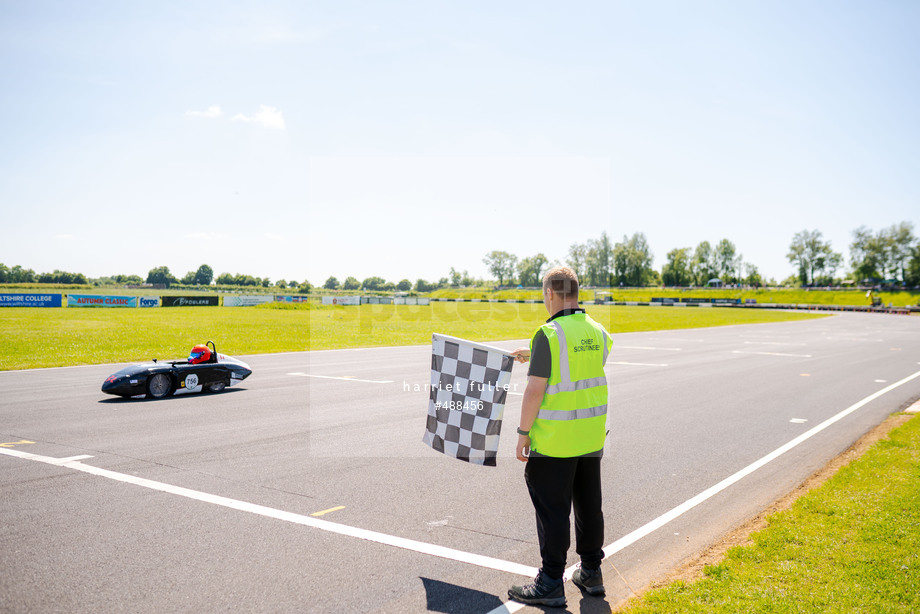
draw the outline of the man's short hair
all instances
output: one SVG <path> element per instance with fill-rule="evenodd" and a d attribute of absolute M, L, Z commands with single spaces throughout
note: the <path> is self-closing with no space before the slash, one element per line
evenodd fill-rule
<path fill-rule="evenodd" d="M 556 266 L 547 271 L 543 279 L 543 288 L 550 288 L 564 299 L 578 299 L 579 288 L 577 275 L 571 268 L 564 266 Z"/>

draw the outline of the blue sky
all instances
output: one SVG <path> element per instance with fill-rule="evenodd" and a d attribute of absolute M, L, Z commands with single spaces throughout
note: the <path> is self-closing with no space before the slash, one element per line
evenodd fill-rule
<path fill-rule="evenodd" d="M 910 1 L 803 1 L 421 2 L 61 2 L 0 0 L 0 262 L 45 271 L 60 269 L 96 276 L 145 272 L 166 264 L 178 277 L 206 262 L 217 271 L 322 283 L 328 276 L 438 279 L 453 267 L 486 277 L 482 256 L 494 249 L 564 260 L 569 246 L 607 233 L 614 239 L 644 231 L 659 267 L 670 249 L 728 238 L 765 276 L 781 279 L 795 272 L 784 256 L 794 233 L 817 228 L 846 256 L 852 230 L 864 224 L 876 230 L 907 220 L 920 232 L 920 119 L 918 97 L 920 4 Z"/>

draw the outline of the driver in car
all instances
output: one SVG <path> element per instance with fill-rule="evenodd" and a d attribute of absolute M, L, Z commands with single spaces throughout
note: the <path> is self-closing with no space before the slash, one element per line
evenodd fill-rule
<path fill-rule="evenodd" d="M 193 347 L 189 357 L 188 364 L 196 364 L 205 363 L 209 361 L 211 357 L 211 350 L 205 345 L 200 345 L 200 344 Z"/>

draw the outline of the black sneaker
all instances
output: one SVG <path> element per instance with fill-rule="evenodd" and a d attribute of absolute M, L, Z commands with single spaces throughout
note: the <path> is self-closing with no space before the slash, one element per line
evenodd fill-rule
<path fill-rule="evenodd" d="M 507 595 L 512 599 L 519 602 L 532 605 L 542 605 L 554 607 L 564 607 L 566 603 L 562 579 L 553 579 L 547 576 L 541 569 L 532 584 L 521 586 L 512 586 Z"/>
<path fill-rule="evenodd" d="M 600 568 L 593 570 L 583 568 L 579 566 L 574 572 L 571 578 L 574 584 L 584 591 L 593 596 L 601 596 L 605 595 L 605 589 L 603 585 L 603 579 L 602 572 Z"/>

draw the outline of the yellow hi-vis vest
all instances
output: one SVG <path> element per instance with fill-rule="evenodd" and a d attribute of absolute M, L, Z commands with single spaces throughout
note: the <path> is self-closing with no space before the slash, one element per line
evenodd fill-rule
<path fill-rule="evenodd" d="M 603 368 L 614 342 L 604 328 L 584 313 L 580 312 L 554 319 L 541 327 L 549 343 L 552 360 L 551 372 L 537 417 L 530 431 L 531 449 L 541 455 L 555 457 L 572 457 L 599 451 L 603 448 L 606 431 L 606 418 L 608 399 L 607 379 Z"/>

